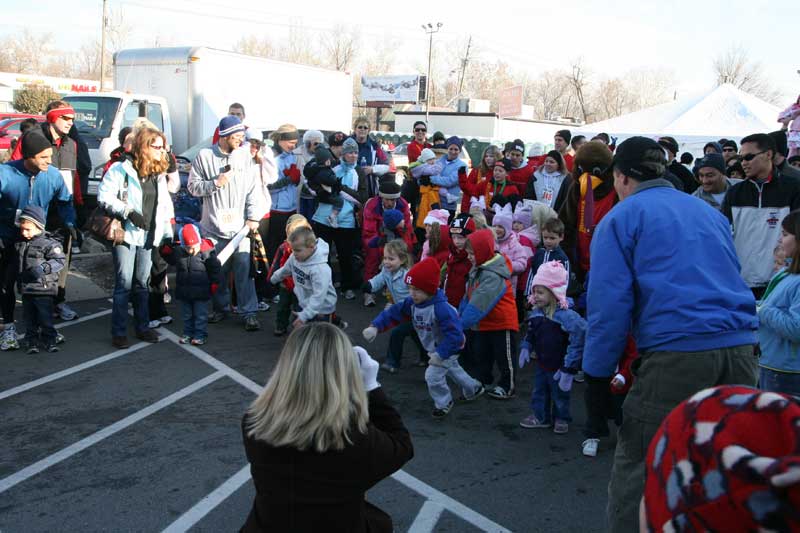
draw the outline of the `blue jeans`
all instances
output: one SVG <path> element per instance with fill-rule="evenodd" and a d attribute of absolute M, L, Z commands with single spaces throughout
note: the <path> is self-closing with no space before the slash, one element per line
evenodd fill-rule
<path fill-rule="evenodd" d="M 130 245 L 125 243 L 113 246 L 112 253 L 115 270 L 115 284 L 113 292 L 112 317 L 112 335 L 120 337 L 127 336 L 128 306 L 129 300 L 133 304 L 136 332 L 142 332 L 148 329 L 149 315 L 148 306 L 149 284 L 151 265 L 151 248 Z"/>
<path fill-rule="evenodd" d="M 230 306 L 230 292 L 228 282 L 229 273 L 233 270 L 238 310 L 240 315 L 246 318 L 257 314 L 257 299 L 254 279 L 250 277 L 251 261 L 251 246 L 249 238 L 244 238 L 237 249 L 221 268 L 221 282 L 216 293 L 212 297 L 213 308 L 220 313 Z M 217 254 L 231 241 L 220 238 L 215 247 Z"/>
<path fill-rule="evenodd" d="M 193 301 L 181 301 L 182 316 L 183 322 L 183 334 L 193 339 L 203 339 L 207 338 L 208 310 L 208 300 L 197 300 Z"/>
<path fill-rule="evenodd" d="M 545 370 L 537 366 L 534 381 L 534 388 L 531 400 L 531 407 L 536 417 L 540 422 L 547 423 L 552 423 L 554 419 L 569 422 L 573 421 L 570 414 L 570 393 L 561 390 L 558 386 L 558 382 L 554 380 L 554 376 L 555 372 Z"/>
<path fill-rule="evenodd" d="M 782 393 L 791 395 L 800 398 L 800 374 L 795 373 L 781 372 L 776 371 L 762 367 L 759 367 L 759 388 L 765 391 Z"/>

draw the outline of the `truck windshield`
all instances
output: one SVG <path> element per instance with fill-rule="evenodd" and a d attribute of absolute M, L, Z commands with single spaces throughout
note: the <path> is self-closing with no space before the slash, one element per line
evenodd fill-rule
<path fill-rule="evenodd" d="M 64 98 L 75 110 L 76 116 L 75 125 L 78 131 L 90 148 L 98 148 L 102 139 L 109 137 L 116 115 L 121 104 L 121 99 L 112 97 L 90 96 L 69 96 Z"/>

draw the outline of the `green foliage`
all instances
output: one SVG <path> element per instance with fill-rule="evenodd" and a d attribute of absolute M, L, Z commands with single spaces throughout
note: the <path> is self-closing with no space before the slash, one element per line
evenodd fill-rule
<path fill-rule="evenodd" d="M 48 86 L 42 85 L 27 84 L 22 89 L 15 91 L 13 102 L 13 106 L 16 111 L 21 113 L 38 114 L 42 114 L 50 101 L 61 99 L 61 95 Z"/>

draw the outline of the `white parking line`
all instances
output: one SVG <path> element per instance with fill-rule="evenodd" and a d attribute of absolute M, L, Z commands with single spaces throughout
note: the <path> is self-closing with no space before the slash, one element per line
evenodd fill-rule
<path fill-rule="evenodd" d="M 54 327 L 58 329 L 75 325 L 98 318 L 104 316 L 108 315 L 112 313 L 112 309 L 107 309 L 102 311 L 88 315 L 80 317 L 74 320 L 57 324 Z"/>
<path fill-rule="evenodd" d="M 13 396 L 59 379 L 87 369 L 123 356 L 138 350 L 151 343 L 141 342 L 126 349 L 116 351 L 80 364 L 9 389 L 0 393 L 0 400 Z"/>
<path fill-rule="evenodd" d="M 425 497 L 430 501 L 440 505 L 452 513 L 485 532 L 502 533 L 511 533 L 509 530 L 473 510 L 418 479 L 402 470 L 394 473 L 391 477 L 402 484 Z"/>
<path fill-rule="evenodd" d="M 242 486 L 250 479 L 250 467 L 248 464 L 212 492 L 203 498 L 190 509 L 161 532 L 163 533 L 182 533 L 188 530 Z"/>
<path fill-rule="evenodd" d="M 434 529 L 445 508 L 440 505 L 429 500 L 426 500 L 409 529 L 407 533 L 431 533 Z"/>
<path fill-rule="evenodd" d="M 511 533 L 511 531 L 464 505 L 404 471 L 400 470 L 392 475 L 392 478 L 426 498 L 431 504 L 426 512 L 432 512 L 432 505 L 438 505 L 485 532 L 500 533 Z M 171 528 L 180 520 L 180 528 L 171 531 L 185 531 L 192 527 L 234 492 L 249 480 L 249 467 L 245 467 L 201 500 L 168 528 Z M 198 347 L 179 343 L 179 336 L 163 327 L 160 333 L 183 349 L 205 362 L 254 393 L 259 394 L 263 387 L 223 363 Z"/>
<path fill-rule="evenodd" d="M 136 412 L 49 456 L 7 477 L 0 480 L 0 493 L 5 492 L 20 483 L 100 442 L 105 439 L 188 396 L 225 376 L 223 372 L 218 371 L 184 388 L 141 410 Z"/>

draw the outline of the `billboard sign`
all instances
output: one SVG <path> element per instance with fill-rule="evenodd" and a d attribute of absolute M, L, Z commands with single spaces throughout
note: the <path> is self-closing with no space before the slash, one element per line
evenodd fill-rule
<path fill-rule="evenodd" d="M 523 107 L 523 87 L 519 85 L 502 90 L 500 94 L 499 109 L 498 114 L 500 118 L 515 117 L 522 115 Z"/>
<path fill-rule="evenodd" d="M 381 76 L 363 76 L 361 79 L 361 96 L 364 101 L 373 102 L 418 103 L 420 77 L 417 73 L 413 75 Z"/>

